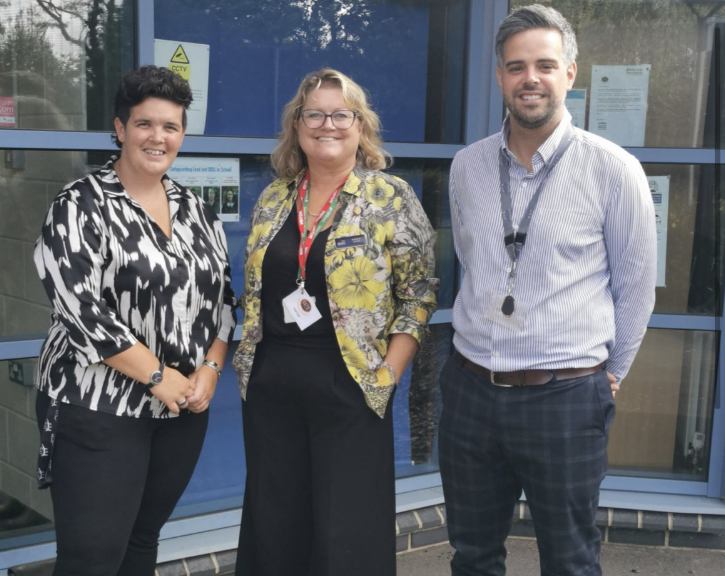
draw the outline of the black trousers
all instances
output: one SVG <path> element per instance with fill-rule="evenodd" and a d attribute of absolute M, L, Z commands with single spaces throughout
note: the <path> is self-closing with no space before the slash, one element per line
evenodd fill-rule
<path fill-rule="evenodd" d="M 237 576 L 391 576 L 395 573 L 395 500 L 392 414 L 390 404 L 384 419 L 379 418 L 366 404 L 360 387 L 350 376 L 338 348 L 322 349 L 300 348 L 267 339 L 257 347 L 247 399 L 243 404 L 245 445 L 248 471 L 236 571 Z"/>
<path fill-rule="evenodd" d="M 140 419 L 121 417 L 67 404 L 60 404 L 53 461 L 53 483 L 51 487 L 57 542 L 57 559 L 53 576 L 153 576 L 156 565 L 159 533 L 188 484 L 201 451 L 208 422 L 208 412 L 193 414 L 184 410 L 179 418 L 165 419 Z M 38 393 L 36 408 L 39 424 L 44 421 L 50 400 L 46 394 Z"/>
<path fill-rule="evenodd" d="M 539 386 L 507 388 L 497 387 L 485 378 L 463 367 L 451 357 L 441 375 L 443 410 L 439 434 L 439 458 L 445 498 L 450 541 L 456 552 L 451 563 L 453 576 L 504 576 L 506 551 L 504 545 L 510 529 L 514 507 L 524 489 L 538 541 L 542 576 L 599 576 L 600 533 L 595 523 L 600 484 L 606 472 L 608 431 L 614 416 L 614 405 L 606 372 Z"/>

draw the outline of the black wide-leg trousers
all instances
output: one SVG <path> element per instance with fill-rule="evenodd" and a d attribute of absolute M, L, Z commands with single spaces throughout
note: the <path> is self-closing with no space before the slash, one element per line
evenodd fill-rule
<path fill-rule="evenodd" d="M 243 405 L 245 445 L 248 469 L 236 570 L 238 576 L 395 576 L 395 504 L 392 399 L 383 420 L 367 406 L 360 387 L 349 374 L 338 348 L 303 348 L 266 338 L 257 348 L 247 398 Z"/>
<path fill-rule="evenodd" d="M 450 358 L 441 375 L 443 408 L 439 434 L 439 458 L 445 498 L 450 541 L 456 552 L 451 564 L 453 576 L 505 576 L 505 544 L 510 529 L 514 507 L 524 489 L 536 533 L 543 576 L 600 576 L 600 533 L 595 523 L 600 485 L 607 468 L 607 438 L 615 409 L 606 372 L 537 386 L 504 388 L 497 386 Z"/>
<path fill-rule="evenodd" d="M 131 418 L 98 412 L 86 408 L 60 403 L 52 465 L 53 481 L 51 487 L 57 542 L 57 558 L 53 576 L 153 576 L 156 566 L 159 532 L 171 514 L 190 480 L 203 445 L 208 422 L 208 410 L 197 415 L 182 409 L 180 417 L 167 419 Z M 36 408 L 39 426 L 44 422 L 51 400 L 46 394 L 38 393 Z"/>

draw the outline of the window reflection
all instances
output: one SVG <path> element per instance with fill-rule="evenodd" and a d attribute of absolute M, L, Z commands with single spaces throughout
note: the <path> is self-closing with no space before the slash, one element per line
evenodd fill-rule
<path fill-rule="evenodd" d="M 725 111 L 720 102 L 725 74 L 725 58 L 722 59 L 725 9 L 723 2 L 678 0 L 612 0 L 605 2 L 597 0 L 552 0 L 547 3 L 561 12 L 571 23 L 576 33 L 579 47 L 578 72 L 574 88 L 587 91 L 581 126 L 591 131 L 600 129 L 592 124 L 592 103 L 596 82 L 601 79 L 593 74 L 594 66 L 602 66 L 611 71 L 613 66 L 650 67 L 648 83 L 640 84 L 635 79 L 622 85 L 623 90 L 640 85 L 646 87 L 645 108 L 628 108 L 622 104 L 609 118 L 610 123 L 620 123 L 623 130 L 641 118 L 644 125 L 643 143 L 633 144 L 610 138 L 618 144 L 651 147 L 711 148 L 721 147 L 725 141 L 725 133 L 722 129 L 725 118 Z M 511 0 L 511 9 L 536 3 L 532 0 Z"/>
<path fill-rule="evenodd" d="M 39 2 L 31 0 L 0 3 L 0 121 L 1 128 L 73 130 L 111 130 L 113 118 L 113 97 L 121 74 L 133 66 L 133 0 L 117 0 L 101 2 L 95 0 L 50 0 Z"/>
<path fill-rule="evenodd" d="M 336 68 L 348 75 L 371 93 L 373 107 L 381 115 L 385 141 L 424 142 L 462 142 L 462 129 L 467 0 L 422 1 L 380 0 L 309 0 L 304 2 L 244 0 L 220 0 L 211 4 L 190 0 L 155 0 L 155 35 L 156 39 L 209 45 L 209 90 L 205 134 L 275 137 L 284 104 L 290 100 L 303 76 L 324 66 Z"/>
<path fill-rule="evenodd" d="M 703 481 L 707 479 L 712 430 L 713 408 L 719 340 L 719 334 L 714 332 L 654 329 L 649 329 L 636 359 L 617 396 L 617 412 L 610 434 L 609 450 L 610 474 Z"/>

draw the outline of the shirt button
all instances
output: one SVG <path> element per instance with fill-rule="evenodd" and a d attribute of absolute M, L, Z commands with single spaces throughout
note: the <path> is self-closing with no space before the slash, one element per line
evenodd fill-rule
<path fill-rule="evenodd" d="M 523 182 L 522 185 L 523 188 L 526 188 L 527 187 L 527 183 L 525 182 Z"/>
<path fill-rule="evenodd" d="M 500 355 L 498 351 L 496 351 L 492 354 L 496 357 L 499 357 Z"/>

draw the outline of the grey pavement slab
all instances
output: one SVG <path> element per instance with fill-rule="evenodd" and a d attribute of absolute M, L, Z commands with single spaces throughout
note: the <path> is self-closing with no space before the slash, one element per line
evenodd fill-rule
<path fill-rule="evenodd" d="M 602 562 L 604 576 L 631 576 L 635 574 L 643 576 L 725 576 L 725 552 L 719 551 L 630 546 L 615 544 L 603 544 Z M 402 554 L 398 556 L 398 576 L 450 576 L 449 563 L 454 551 L 449 545 L 444 544 Z M 539 576 L 539 560 L 537 547 L 535 541 L 528 539 L 516 539 L 510 538 L 507 543 L 508 554 L 507 563 L 507 576 Z"/>

